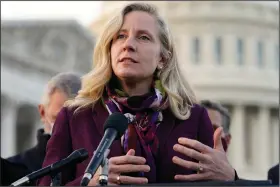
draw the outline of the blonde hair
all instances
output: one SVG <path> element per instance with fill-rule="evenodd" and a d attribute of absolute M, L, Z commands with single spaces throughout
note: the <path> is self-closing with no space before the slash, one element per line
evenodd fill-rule
<path fill-rule="evenodd" d="M 131 3 L 133 4 L 126 5 L 115 17 L 107 23 L 96 44 L 93 57 L 93 69 L 82 78 L 82 88 L 75 99 L 66 103 L 66 105 L 70 107 L 79 106 L 78 109 L 93 105 L 101 98 L 106 84 L 109 82 L 112 76 L 111 57 L 110 53 L 111 43 L 114 36 L 121 28 L 125 15 L 133 11 L 143 11 L 153 16 L 157 21 L 159 28 L 159 37 L 161 44 L 161 54 L 165 65 L 160 71 L 158 75 L 164 88 L 167 93 L 171 110 L 176 117 L 183 120 L 187 119 L 190 115 L 190 111 L 193 104 L 197 102 L 194 94 L 188 82 L 185 80 L 180 71 L 176 52 L 172 38 L 168 28 L 164 21 L 158 14 L 157 10 L 154 6 L 144 3 Z"/>

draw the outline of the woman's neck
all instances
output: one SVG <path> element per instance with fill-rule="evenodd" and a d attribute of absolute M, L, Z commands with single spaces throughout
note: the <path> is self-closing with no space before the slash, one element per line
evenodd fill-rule
<path fill-rule="evenodd" d="M 149 92 L 150 92 L 150 90 L 152 82 L 153 79 L 151 78 L 137 82 L 127 81 L 120 81 L 122 87 L 125 93 L 126 93 L 130 96 L 138 96 L 146 94 Z"/>

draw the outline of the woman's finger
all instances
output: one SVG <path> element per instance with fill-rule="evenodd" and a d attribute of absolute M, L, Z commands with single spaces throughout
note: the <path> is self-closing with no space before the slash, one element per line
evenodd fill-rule
<path fill-rule="evenodd" d="M 124 164 L 137 164 L 141 165 L 146 163 L 146 159 L 142 157 L 137 156 L 125 155 L 123 156 L 113 157 L 109 159 L 109 164 L 113 164 L 117 165 Z"/>
<path fill-rule="evenodd" d="M 130 164 L 126 164 L 124 165 L 110 165 L 109 168 L 109 172 L 112 173 L 121 173 L 138 172 L 149 172 L 150 170 L 150 166 L 146 165 L 136 165 Z"/>
<path fill-rule="evenodd" d="M 185 168 L 190 169 L 197 171 L 199 169 L 199 165 L 198 163 L 184 160 L 176 156 L 175 155 L 172 159 L 173 163 L 174 163 Z"/>
<path fill-rule="evenodd" d="M 111 182 L 109 183 L 120 184 L 118 183 L 123 184 L 146 184 L 148 183 L 148 179 L 144 177 L 133 177 L 122 175 L 113 175 L 109 175 L 108 180 Z M 118 176 L 119 176 L 119 182 L 118 180 Z"/>
<path fill-rule="evenodd" d="M 134 149 L 130 149 L 127 153 L 126 155 L 129 155 L 134 156 L 135 154 L 135 150 Z"/>
<path fill-rule="evenodd" d="M 121 184 L 146 184 L 148 183 L 148 179 L 144 177 L 133 177 L 122 175 L 121 174 L 120 179 Z"/>
<path fill-rule="evenodd" d="M 187 138 L 182 137 L 178 139 L 179 144 L 192 148 L 202 153 L 208 153 L 212 152 L 213 149 L 212 148 L 208 146 L 203 144 L 200 142 L 199 141 Z"/>
<path fill-rule="evenodd" d="M 108 182 L 108 186 L 117 186 L 117 184 L 116 183 Z"/>
<path fill-rule="evenodd" d="M 221 138 L 222 137 L 223 129 L 224 128 L 220 127 L 219 128 L 215 130 L 214 135 L 214 148 L 221 151 L 225 151 L 224 150 Z"/>
<path fill-rule="evenodd" d="M 185 175 L 175 175 L 174 179 L 176 180 L 185 181 L 192 181 L 205 180 L 210 179 L 211 174 L 208 172 L 204 173 L 195 174 Z"/>
<path fill-rule="evenodd" d="M 201 161 L 204 162 L 208 161 L 208 157 L 206 155 L 199 152 L 193 149 L 191 149 L 179 144 L 175 144 L 173 147 L 174 150 L 187 156 L 197 160 L 197 161 Z"/>

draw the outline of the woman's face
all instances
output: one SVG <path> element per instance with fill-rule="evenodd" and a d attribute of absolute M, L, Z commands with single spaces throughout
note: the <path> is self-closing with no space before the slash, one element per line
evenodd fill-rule
<path fill-rule="evenodd" d="M 119 32 L 114 36 L 111 48 L 111 56 L 112 68 L 115 74 L 120 80 L 137 81 L 148 79 L 153 77 L 153 74 L 157 66 L 161 62 L 160 49 L 160 43 L 158 35 L 158 29 L 156 21 L 154 17 L 145 12 L 138 11 L 134 11 L 127 14 L 124 18 L 124 22 Z"/>

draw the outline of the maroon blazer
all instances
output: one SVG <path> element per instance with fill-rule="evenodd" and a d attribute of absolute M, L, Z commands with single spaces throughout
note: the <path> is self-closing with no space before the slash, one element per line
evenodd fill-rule
<path fill-rule="evenodd" d="M 53 129 L 53 133 L 47 145 L 47 151 L 43 166 L 44 167 L 66 157 L 76 149 L 85 148 L 89 153 L 89 158 L 74 167 L 62 172 L 62 185 L 79 186 L 81 179 L 88 164 L 103 135 L 103 125 L 109 114 L 103 105 L 99 102 L 92 108 L 88 108 L 74 114 L 75 109 L 63 108 L 60 112 L 57 118 Z M 213 147 L 213 129 L 206 110 L 199 105 L 195 105 L 192 109 L 190 118 L 186 120 L 178 120 L 169 109 L 163 110 L 163 121 L 159 126 L 156 133 L 159 140 L 159 149 L 158 158 L 156 159 L 157 175 L 157 183 L 163 183 L 176 182 L 173 177 L 177 174 L 190 174 L 197 172 L 178 166 L 172 162 L 172 157 L 176 155 L 186 160 L 194 160 L 174 151 L 173 147 L 178 141 L 178 137 L 185 137 L 198 140 L 204 144 Z M 120 140 L 116 140 L 112 144 L 108 158 L 116 156 L 124 155 Z M 47 186 L 50 185 L 50 177 L 46 176 L 39 180 L 39 185 Z"/>

